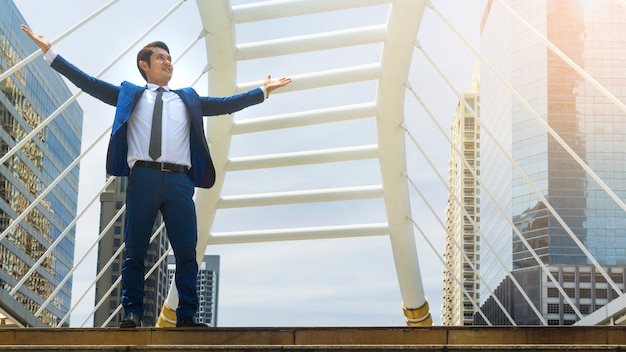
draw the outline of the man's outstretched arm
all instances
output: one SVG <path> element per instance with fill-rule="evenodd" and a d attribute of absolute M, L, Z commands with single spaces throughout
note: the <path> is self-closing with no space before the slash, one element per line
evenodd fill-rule
<path fill-rule="evenodd" d="M 259 88 L 246 92 L 227 97 L 201 97 L 202 116 L 212 116 L 230 114 L 241 110 L 245 108 L 262 102 L 269 97 L 269 93 L 292 82 L 291 78 L 272 79 L 270 74 L 268 75 L 262 86 Z"/>
<path fill-rule="evenodd" d="M 50 42 L 42 35 L 35 35 L 29 27 L 22 24 L 21 28 L 44 53 L 44 57 L 50 64 L 52 68 L 67 78 L 76 86 L 86 93 L 110 105 L 116 106 L 121 87 L 114 85 L 91 76 L 77 68 L 59 55 L 55 53 Z"/>

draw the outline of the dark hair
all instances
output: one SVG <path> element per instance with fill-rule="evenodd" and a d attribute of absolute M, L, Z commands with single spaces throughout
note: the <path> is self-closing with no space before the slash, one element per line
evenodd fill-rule
<path fill-rule="evenodd" d="M 140 61 L 146 61 L 150 66 L 150 58 L 153 53 L 153 48 L 160 48 L 165 50 L 169 55 L 169 49 L 167 45 L 163 42 L 159 41 L 155 41 L 148 44 L 138 52 L 137 57 L 137 66 L 143 78 L 147 81 L 147 77 L 145 72 L 141 68 L 139 64 Z"/>

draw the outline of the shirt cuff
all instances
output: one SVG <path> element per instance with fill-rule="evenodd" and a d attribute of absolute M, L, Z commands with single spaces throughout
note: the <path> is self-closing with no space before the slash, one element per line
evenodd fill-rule
<path fill-rule="evenodd" d="M 264 98 L 265 99 L 263 100 L 268 99 L 268 94 L 264 86 L 261 86 L 260 88 L 263 92 Z"/>
<path fill-rule="evenodd" d="M 44 55 L 44 59 L 50 64 L 52 63 L 57 56 L 58 54 L 51 48 L 47 50 L 47 51 Z"/>

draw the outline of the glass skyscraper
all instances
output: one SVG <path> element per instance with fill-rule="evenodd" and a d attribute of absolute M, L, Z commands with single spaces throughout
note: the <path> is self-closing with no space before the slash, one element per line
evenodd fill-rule
<path fill-rule="evenodd" d="M 0 231 L 3 235 L 0 242 L 0 314 L 5 315 L 8 320 L 20 325 L 53 326 L 70 310 L 72 279 L 67 281 L 37 318 L 33 315 L 58 286 L 73 266 L 75 232 L 72 228 L 37 269 L 13 295 L 8 294 L 76 217 L 77 208 L 79 170 L 76 166 L 12 230 L 6 231 L 17 217 L 23 214 L 36 198 L 80 155 L 83 111 L 77 103 L 73 103 L 22 148 L 0 166 Z M 0 82 L 0 155 L 4 156 L 34 128 L 47 118 L 72 95 L 62 78 L 42 59 L 38 58 Z M 4 1 L 0 13 L 0 74 L 39 49 L 21 30 L 19 25 L 26 22 L 12 1 Z"/>
<path fill-rule="evenodd" d="M 546 43 L 508 13 L 498 2 L 487 1 L 481 25 L 481 49 L 484 56 L 506 79 L 532 109 L 514 97 L 484 65 L 481 80 L 481 115 L 482 131 L 489 130 L 494 138 L 482 133 L 481 146 L 483 188 L 489 189 L 493 197 L 481 193 L 482 215 L 481 228 L 486 239 L 492 242 L 497 253 L 485 251 L 485 246 L 481 246 L 481 274 L 491 289 L 513 287 L 503 281 L 507 271 L 492 259 L 498 254 L 509 267 L 548 324 L 571 324 L 579 319 L 576 309 L 585 316 L 619 295 L 607 285 L 603 273 L 595 267 L 573 238 L 583 244 L 622 291 L 626 264 L 626 213 L 598 183 L 536 119 L 535 113 L 552 128 L 574 153 L 596 173 L 620 199 L 626 199 L 626 114 L 572 67 L 546 47 Z M 614 1 L 552 0 L 504 1 L 536 30 L 621 101 L 626 101 L 626 83 L 624 79 L 626 50 L 626 9 Z M 539 266 L 533 252 L 561 285 L 575 306 L 571 306 Z M 536 314 L 513 309 L 518 324 L 535 324 L 540 322 Z M 527 180 L 547 199 L 558 215 L 552 214 Z M 514 169 L 505 154 L 509 154 L 525 175 Z M 518 307 L 526 304 L 517 298 L 511 304 Z M 509 220 L 513 222 L 521 237 L 517 235 Z M 484 291 L 480 298 L 488 299 Z"/>

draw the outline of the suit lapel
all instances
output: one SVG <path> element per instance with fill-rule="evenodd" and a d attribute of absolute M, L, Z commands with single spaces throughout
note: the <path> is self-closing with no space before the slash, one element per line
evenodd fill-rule
<path fill-rule="evenodd" d="M 122 84 L 117 103 L 115 117 L 112 132 L 114 134 L 127 122 L 131 115 L 134 107 L 138 102 L 146 88 L 145 86 L 141 87 L 128 82 L 123 82 Z"/>

